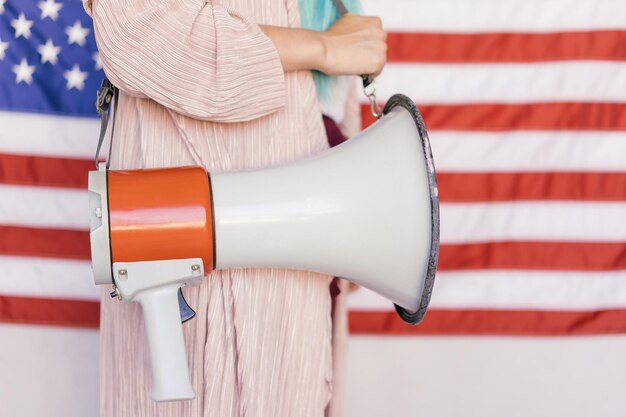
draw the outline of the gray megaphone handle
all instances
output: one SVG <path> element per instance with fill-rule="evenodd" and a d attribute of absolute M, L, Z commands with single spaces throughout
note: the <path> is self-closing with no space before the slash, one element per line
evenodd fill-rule
<path fill-rule="evenodd" d="M 179 299 L 180 283 L 171 284 L 143 290 L 136 295 L 135 300 L 141 304 L 143 310 L 152 374 L 152 399 L 156 401 L 166 401 L 192 399 L 196 396 L 191 384 L 183 335 Z"/>

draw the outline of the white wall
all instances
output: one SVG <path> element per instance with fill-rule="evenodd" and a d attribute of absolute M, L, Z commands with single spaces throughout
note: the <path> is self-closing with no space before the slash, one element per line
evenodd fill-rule
<path fill-rule="evenodd" d="M 347 365 L 348 379 L 346 417 L 418 416 L 439 417 L 596 417 L 626 417 L 626 335 L 613 336 L 556 338 L 436 337 L 405 338 L 401 337 L 351 337 Z"/>
<path fill-rule="evenodd" d="M 403 417 L 407 416 L 448 417 L 626 417 L 626 336 L 613 336 L 557 338 L 449 337 L 350 337 L 347 360 L 346 417 Z M 97 332 L 93 330 L 32 326 L 0 325 L 0 371 L 6 376 L 0 378 L 0 417 L 98 417 L 98 351 Z"/>
<path fill-rule="evenodd" d="M 0 329 L 0 417 L 98 417 L 98 330 L 75 329 L 45 326 L 15 325 L 1 324 Z"/>

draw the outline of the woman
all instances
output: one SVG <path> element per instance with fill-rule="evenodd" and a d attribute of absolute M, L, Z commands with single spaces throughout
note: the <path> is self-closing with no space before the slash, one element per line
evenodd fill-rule
<path fill-rule="evenodd" d="M 111 169 L 160 167 L 199 164 L 211 171 L 257 168 L 302 158 L 323 151 L 328 145 L 310 71 L 314 69 L 330 74 L 379 74 L 385 62 L 385 35 L 377 18 L 347 14 L 324 33 L 301 29 L 297 0 L 235 0 L 227 2 L 195 0 L 85 0 L 85 8 L 93 16 L 95 33 L 105 73 L 121 91 L 111 162 Z M 158 404 L 151 401 L 149 368 L 141 314 L 136 303 L 120 303 L 103 296 L 101 326 L 101 417 L 298 416 L 323 416 L 333 394 L 331 301 L 328 290 L 331 277 L 311 272 L 278 270 L 231 270 L 215 272 L 205 278 L 200 288 L 186 289 L 185 296 L 198 315 L 183 326 L 192 381 L 198 395 L 194 401 Z"/>

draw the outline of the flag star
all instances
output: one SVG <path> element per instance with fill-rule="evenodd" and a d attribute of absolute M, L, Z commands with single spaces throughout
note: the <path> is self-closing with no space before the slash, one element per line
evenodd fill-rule
<path fill-rule="evenodd" d="M 85 46 L 86 38 L 90 30 L 87 28 L 82 27 L 80 21 L 76 21 L 73 26 L 67 28 L 65 32 L 68 37 L 68 43 L 71 44 L 76 43 L 81 46 Z"/>
<path fill-rule="evenodd" d="M 53 0 L 46 0 L 45 2 L 43 1 L 39 2 L 38 6 L 42 11 L 41 15 L 41 19 L 48 17 L 55 21 L 58 17 L 59 11 L 63 6 L 61 3 L 57 3 Z"/>
<path fill-rule="evenodd" d="M 78 64 L 75 64 L 71 71 L 65 71 L 64 76 L 67 81 L 67 85 L 66 87 L 68 90 L 74 88 L 81 90 L 84 88 L 84 83 L 88 76 L 88 72 L 81 72 Z"/>
<path fill-rule="evenodd" d="M 94 59 L 95 64 L 95 68 L 96 70 L 100 70 L 103 68 L 99 53 L 97 52 L 95 52 L 92 56 L 93 61 Z"/>
<path fill-rule="evenodd" d="M 0 41 L 0 60 L 3 60 L 5 57 L 5 52 L 8 47 L 9 47 L 9 43 L 7 42 L 2 42 L 1 38 Z"/>
<path fill-rule="evenodd" d="M 60 52 L 61 48 L 54 45 L 51 39 L 47 39 L 49 40 L 44 45 L 40 45 L 37 49 L 41 56 L 41 64 L 49 62 L 53 65 L 57 63 L 58 59 L 58 55 Z"/>
<path fill-rule="evenodd" d="M 0 0 L 0 15 L 1 13 L 2 15 L 5 10 L 4 5 L 6 1 L 7 0 Z"/>
<path fill-rule="evenodd" d="M 26 19 L 24 13 L 20 13 L 18 19 L 12 20 L 11 25 L 15 31 L 15 37 L 16 39 L 22 36 L 27 39 L 29 38 L 31 34 L 30 30 L 34 22 Z"/>
<path fill-rule="evenodd" d="M 32 81 L 32 76 L 35 71 L 35 66 L 29 66 L 27 61 L 24 57 L 18 65 L 13 65 L 12 69 L 16 76 L 16 84 L 24 82 L 29 85 Z"/>

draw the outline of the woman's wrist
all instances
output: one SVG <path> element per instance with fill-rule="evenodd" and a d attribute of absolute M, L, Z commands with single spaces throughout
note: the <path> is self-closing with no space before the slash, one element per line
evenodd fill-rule
<path fill-rule="evenodd" d="M 326 41 L 325 33 L 317 31 L 305 29 L 300 29 L 306 32 L 304 35 L 307 39 L 309 61 L 306 69 L 311 70 L 316 70 L 324 72 L 327 67 L 328 49 L 328 45 Z"/>

